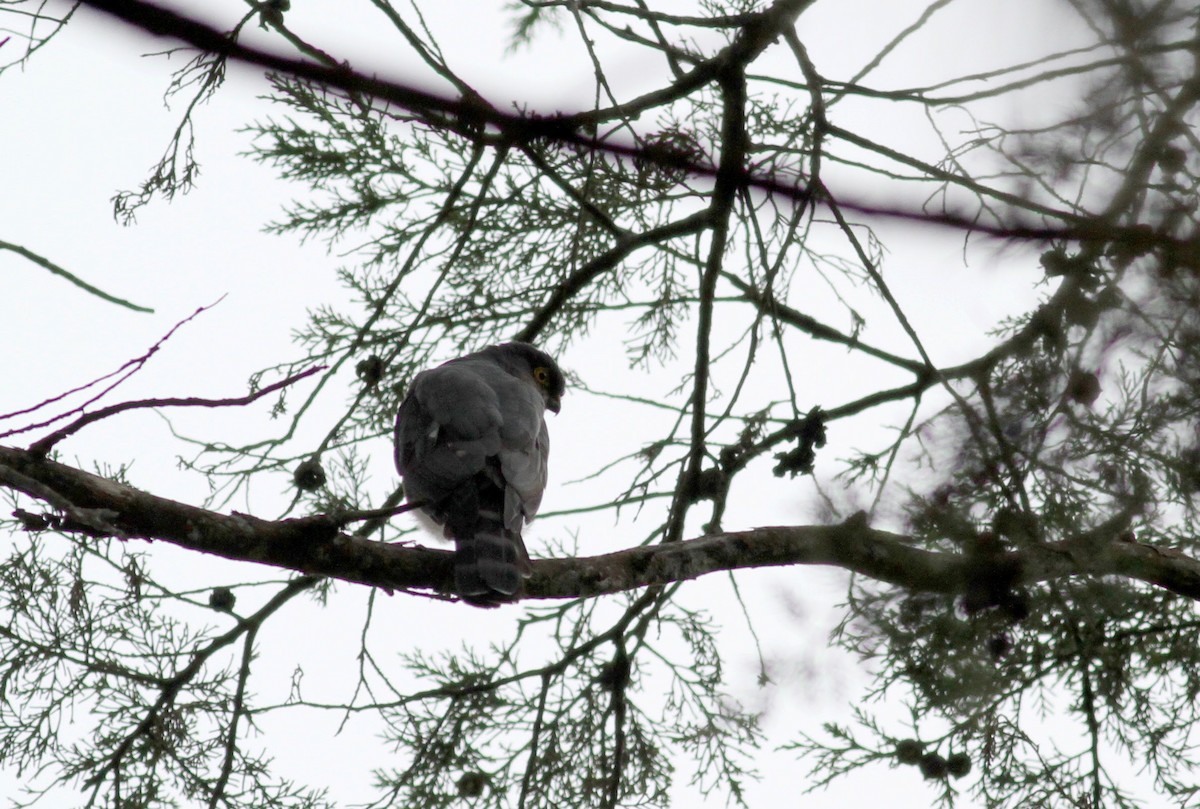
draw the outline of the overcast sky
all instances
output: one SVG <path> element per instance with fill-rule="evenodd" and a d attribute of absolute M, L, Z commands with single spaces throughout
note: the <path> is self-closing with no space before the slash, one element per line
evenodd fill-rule
<path fill-rule="evenodd" d="M 26 66 L 0 74 L 0 238 L 43 255 L 106 291 L 156 311 L 141 315 L 92 297 L 15 255 L 0 252 L 0 274 L 9 292 L 0 297 L 0 330 L 10 348 L 1 358 L 0 412 L 10 412 L 95 378 L 140 354 L 197 307 L 222 301 L 179 332 L 111 402 L 148 396 L 233 396 L 243 394 L 249 373 L 297 353 L 289 338 L 310 306 L 346 299 L 332 277 L 342 259 L 316 243 L 265 235 L 260 228 L 305 189 L 280 183 L 269 169 L 240 156 L 250 141 L 238 128 L 273 111 L 258 98 L 266 85 L 250 71 L 234 67 L 227 86 L 195 119 L 202 172 L 196 191 L 169 204 L 157 202 L 139 212 L 134 227 L 113 222 L 110 197 L 139 183 L 165 146 L 181 112 L 163 106 L 172 61 L 140 55 L 163 47 L 85 11 Z M 866 679 L 853 659 L 828 651 L 825 638 L 846 579 L 839 571 L 798 569 L 739 577 L 755 607 L 771 617 L 758 630 L 778 628 L 764 643 L 780 677 L 772 688 L 756 688 L 757 659 L 739 616 L 727 615 L 730 684 L 742 699 L 765 708 L 773 744 L 819 729 L 820 721 L 845 720 Z M 1023 250 L 977 252 L 970 270 L 962 270 L 962 243 L 952 234 L 920 230 L 894 242 L 887 263 L 898 293 L 941 364 L 970 359 L 986 345 L 982 330 L 1029 303 L 1036 270 Z M 565 35 L 554 72 L 543 69 L 556 35 L 532 52 L 509 57 L 492 2 L 425 6 L 432 29 L 445 32 L 448 57 L 494 100 L 517 99 L 543 110 L 584 108 L 591 102 L 591 70 Z M 940 50 L 899 50 L 876 83 L 901 87 L 990 66 L 988 60 L 1016 61 L 1045 47 L 1029 30 L 1041 4 L 963 2 L 944 13 Z M 366 597 L 361 588 L 343 585 L 326 611 L 303 605 L 262 635 L 264 669 L 260 691 L 286 693 L 296 659 L 305 662 L 305 686 L 336 685 L 350 671 Z M 207 491 L 199 477 L 176 468 L 180 449 L 162 418 L 145 414 L 121 416 L 64 444 L 62 460 L 82 465 L 131 463 L 130 481 L 161 495 L 199 503 Z M 801 30 L 819 67 L 828 75 L 849 75 L 923 7 L 920 3 L 817 2 Z M 751 806 L 782 805 L 813 809 L 846 805 L 853 796 L 881 796 L 896 809 L 927 808 L 933 794 L 914 769 L 875 768 L 822 793 L 798 798 L 808 764 L 767 748 L 760 763 L 765 779 L 751 792 Z M 358 67 L 407 80 L 417 68 L 376 37 L 377 19 L 341 0 L 295 0 L 296 30 Z M 284 772 L 302 779 L 319 769 L 351 799 L 366 799 L 364 770 L 384 754 L 366 723 L 330 740 L 336 716 L 304 726 L 302 743 L 271 744 Z M 606 424 L 606 450 L 637 425 L 607 425 L 605 403 L 569 397 L 552 425 L 554 478 L 547 509 L 574 502 L 571 465 L 591 469 L 598 423 Z M 375 626 L 395 620 L 407 643 L 511 632 L 515 609 L 490 613 L 412 603 L 385 598 Z M 178 413 L 175 424 L 183 432 L 213 437 L 256 435 L 269 428 L 268 404 L 234 412 Z M 813 494 L 796 490 L 786 496 L 768 476 L 763 498 L 731 512 L 729 529 L 800 520 Z M 613 362 L 600 334 L 563 361 L 593 382 L 629 390 L 629 369 Z M 179 581 L 210 586 L 246 576 L 232 566 L 162 548 L 155 551 Z M 826 350 L 805 366 L 832 404 L 849 399 L 865 380 L 841 377 L 841 355 Z M 286 481 L 277 477 L 256 487 L 256 502 L 231 505 L 269 518 L 287 499 Z M 639 542 L 646 529 L 622 534 L 595 526 L 578 538 L 586 551 L 597 552 Z M 699 605 L 716 596 L 731 604 L 727 583 L 690 584 L 683 597 Z M 239 3 L 176 3 L 227 23 L 238 15 Z M 613 81 L 633 93 L 648 66 L 619 60 Z M 381 440 L 373 467 L 382 485 L 394 481 L 388 443 Z M 866 333 L 883 345 L 901 332 L 879 312 Z M 869 433 L 831 435 L 830 458 L 861 444 Z M 0 795 L 20 781 L 0 773 Z M 537 530 L 572 530 L 561 524 Z"/>

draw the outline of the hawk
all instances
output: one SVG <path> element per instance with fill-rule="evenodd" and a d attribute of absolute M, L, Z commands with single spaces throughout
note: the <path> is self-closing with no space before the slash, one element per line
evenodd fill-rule
<path fill-rule="evenodd" d="M 558 412 L 565 385 L 562 371 L 548 354 L 526 343 L 512 342 L 488 347 L 416 374 L 399 409 L 395 433 L 395 462 L 404 481 L 406 497 L 455 542 L 454 576 L 457 593 L 468 603 L 487 608 L 518 599 L 524 578 L 530 574 L 530 560 L 522 539 L 522 528 L 536 515 L 546 486 L 549 439 L 544 411 Z"/>

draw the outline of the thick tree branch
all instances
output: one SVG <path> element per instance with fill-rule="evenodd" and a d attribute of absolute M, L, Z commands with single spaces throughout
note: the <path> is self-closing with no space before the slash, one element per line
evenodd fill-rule
<path fill-rule="evenodd" d="M 662 150 L 595 136 L 596 125 L 610 115 L 624 119 L 670 103 L 721 78 L 733 66 L 743 66 L 754 60 L 806 5 L 795 0 L 781 0 L 759 16 L 726 48 L 667 88 L 609 111 L 543 114 L 508 112 L 471 93 L 456 98 L 365 75 L 340 65 L 335 67 L 282 56 L 241 44 L 214 28 L 142 0 L 82 0 L 85 5 L 110 14 L 151 34 L 176 38 L 202 50 L 351 94 L 365 94 L 409 111 L 443 131 L 453 132 L 474 142 L 529 143 L 541 139 L 638 160 L 703 176 L 717 177 L 719 168 Z M 1000 238 L 1045 241 L 1119 242 L 1133 249 L 1171 248 L 1182 258 L 1193 261 L 1200 245 L 1142 228 L 1116 225 L 1067 211 L 1039 207 L 1026 200 L 1014 200 L 1017 211 L 1030 211 L 1061 226 L 1016 217 L 999 225 L 982 222 L 975 213 L 882 207 L 839 196 L 838 205 L 844 210 L 870 217 L 937 225 Z M 743 170 L 737 176 L 738 185 L 796 201 L 810 202 L 812 195 L 806 183 L 789 176 L 762 175 Z M 876 143 L 862 146 L 902 161 L 911 160 Z M 854 142 L 854 134 L 831 127 L 829 134 Z M 1002 191 L 980 188 L 978 193 L 1004 198 Z M 481 134 L 481 125 L 488 126 L 493 135 Z"/>
<path fill-rule="evenodd" d="M 451 552 L 377 542 L 341 533 L 342 519 L 337 515 L 320 515 L 271 522 L 240 513 L 222 514 L 173 501 L 10 447 L 0 447 L 0 484 L 45 502 L 48 490 L 55 495 L 54 509 L 69 501 L 76 510 L 104 512 L 114 534 L 124 538 L 168 541 L 178 546 L 239 561 L 254 562 L 386 589 L 428 589 L 451 592 L 453 577 Z M 673 543 L 627 549 L 600 556 L 537 560 L 524 595 L 532 600 L 589 597 L 697 578 L 710 573 L 749 568 L 821 565 L 837 567 L 907 589 L 952 594 L 963 593 L 980 574 L 978 560 L 964 553 L 918 549 L 914 538 L 873 528 L 859 515 L 836 525 L 765 527 Z M 1092 531 L 1075 538 L 998 555 L 991 562 L 1018 573 L 1017 583 L 1031 584 L 1076 576 L 1119 576 L 1144 582 L 1200 601 L 1200 561 L 1178 553 L 1122 540 L 1117 525 L 1106 543 Z"/>

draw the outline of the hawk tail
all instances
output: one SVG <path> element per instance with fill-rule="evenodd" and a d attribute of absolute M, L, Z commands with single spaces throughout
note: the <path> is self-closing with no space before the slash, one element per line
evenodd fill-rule
<path fill-rule="evenodd" d="M 498 517 L 484 513 L 476 530 L 469 537 L 455 537 L 456 551 L 454 562 L 455 589 L 464 600 L 476 606 L 492 607 L 519 599 L 524 579 L 530 573 L 530 562 L 520 534 L 504 528 Z"/>

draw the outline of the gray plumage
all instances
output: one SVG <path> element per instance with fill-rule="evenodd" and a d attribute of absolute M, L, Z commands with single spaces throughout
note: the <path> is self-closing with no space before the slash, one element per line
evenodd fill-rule
<path fill-rule="evenodd" d="M 552 358 L 529 344 L 513 342 L 489 347 L 416 375 L 399 410 L 396 428 L 396 465 L 404 480 L 406 498 L 444 529 L 445 536 L 456 541 L 455 584 L 461 598 L 480 607 L 518 599 L 523 580 L 530 573 L 530 563 L 520 531 L 538 511 L 546 484 L 549 438 L 544 416 L 546 408 L 557 413 L 564 388 L 564 377 Z"/>

